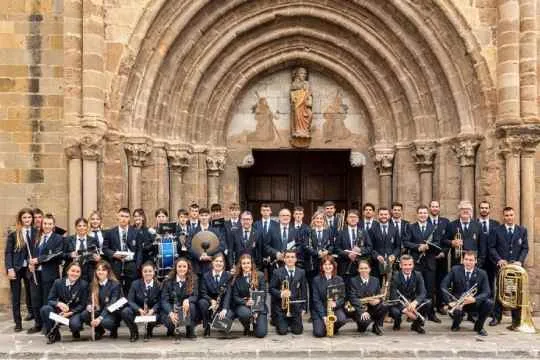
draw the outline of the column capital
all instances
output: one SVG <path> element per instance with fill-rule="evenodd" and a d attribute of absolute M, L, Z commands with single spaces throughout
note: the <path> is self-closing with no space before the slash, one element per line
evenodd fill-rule
<path fill-rule="evenodd" d="M 452 146 L 452 147 L 458 158 L 460 167 L 475 167 L 476 153 L 481 141 L 481 138 L 477 136 L 470 134 L 472 135 L 464 135 L 456 137 Z"/>
<path fill-rule="evenodd" d="M 83 136 L 80 140 L 81 155 L 84 160 L 91 160 L 98 161 L 101 157 L 104 144 L 103 137 L 97 134 L 88 134 Z"/>
<path fill-rule="evenodd" d="M 192 159 L 191 151 L 190 147 L 186 144 L 166 144 L 165 148 L 169 162 L 169 167 L 173 170 L 177 170 L 182 171 L 186 168 L 190 166 L 190 163 Z"/>
<path fill-rule="evenodd" d="M 378 171 L 380 176 L 388 176 L 392 175 L 393 167 L 393 163 L 395 152 L 395 148 L 384 145 L 374 145 L 370 150 L 370 152 L 374 158 L 374 164 Z"/>
<path fill-rule="evenodd" d="M 435 156 L 437 152 L 437 145 L 436 141 L 428 140 L 418 140 L 411 143 L 411 148 L 412 154 L 414 158 L 418 169 L 420 173 L 429 172 L 433 172 L 433 163 Z"/>
<path fill-rule="evenodd" d="M 227 150 L 224 148 L 212 148 L 214 149 L 209 149 L 206 158 L 206 162 L 207 166 L 208 176 L 219 176 L 224 170 L 226 159 L 226 154 Z"/>
<path fill-rule="evenodd" d="M 66 138 L 68 139 L 64 139 L 64 151 L 68 160 L 77 159 L 82 159 L 81 143 L 78 139 L 70 138 Z"/>
<path fill-rule="evenodd" d="M 150 139 L 144 138 L 127 138 L 124 144 L 124 148 L 131 166 L 138 167 L 143 167 L 147 159 L 147 156 L 151 153 L 152 149 L 152 143 Z"/>
<path fill-rule="evenodd" d="M 496 131 L 497 137 L 501 139 L 501 142 L 499 148 L 500 153 L 506 158 L 513 156 L 518 156 L 521 154 L 524 156 L 534 156 L 536 151 L 536 147 L 540 142 L 540 125 L 534 124 L 525 124 L 527 125 L 503 126 L 499 126 Z"/>

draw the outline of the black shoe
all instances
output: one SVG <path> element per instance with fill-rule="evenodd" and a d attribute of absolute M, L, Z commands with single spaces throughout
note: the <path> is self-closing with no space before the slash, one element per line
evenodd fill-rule
<path fill-rule="evenodd" d="M 32 334 L 41 332 L 42 328 L 41 326 L 33 326 L 33 327 L 27 330 L 27 334 Z"/>
<path fill-rule="evenodd" d="M 442 315 L 447 315 L 448 311 L 443 307 L 440 307 L 439 309 L 439 313 Z"/>
<path fill-rule="evenodd" d="M 78 331 L 76 331 L 72 333 L 73 340 L 74 339 L 80 339 L 80 332 Z"/>
<path fill-rule="evenodd" d="M 379 326 L 374 324 L 372 327 L 372 332 L 378 336 L 379 336 L 383 335 L 383 331 Z"/>
<path fill-rule="evenodd" d="M 59 329 L 55 330 L 53 334 L 50 335 L 52 336 L 47 336 L 47 344 L 52 344 L 56 342 L 61 340 L 61 337 Z"/>
<path fill-rule="evenodd" d="M 208 325 L 206 327 L 205 325 L 204 331 L 204 335 L 202 336 L 206 337 L 209 337 L 210 335 L 210 326 Z"/>
<path fill-rule="evenodd" d="M 191 339 L 195 339 L 197 337 L 193 328 L 189 328 L 188 330 L 187 328 L 186 334 L 186 338 Z"/>
<path fill-rule="evenodd" d="M 136 342 L 138 340 L 139 336 L 138 331 L 136 330 L 130 330 L 130 342 Z"/>
<path fill-rule="evenodd" d="M 476 320 L 472 314 L 468 313 L 467 320 L 468 321 L 475 323 L 476 321 Z"/>
<path fill-rule="evenodd" d="M 393 330 L 397 331 L 400 330 L 401 321 L 394 321 Z"/>
<path fill-rule="evenodd" d="M 507 329 L 511 331 L 516 331 L 518 327 L 518 326 L 513 324 L 508 326 L 507 325 Z"/>
<path fill-rule="evenodd" d="M 436 315 L 436 314 L 431 315 L 433 316 L 428 317 L 428 321 L 429 320 L 436 323 L 440 323 L 442 322 Z"/>
<path fill-rule="evenodd" d="M 482 328 L 483 329 L 481 329 L 478 331 L 477 332 L 479 336 L 487 336 L 488 334 L 486 330 Z"/>
<path fill-rule="evenodd" d="M 110 338 L 115 339 L 119 338 L 118 337 L 118 330 L 116 329 L 114 329 L 110 331 Z"/>
<path fill-rule="evenodd" d="M 414 323 L 411 327 L 411 331 L 412 330 L 420 334 L 425 334 L 425 331 L 423 327 L 419 325 L 415 324 Z"/>
<path fill-rule="evenodd" d="M 153 337 L 153 332 L 154 326 L 148 326 L 147 331 L 145 338 L 148 338 L 149 339 Z"/>
<path fill-rule="evenodd" d="M 29 321 L 34 320 L 34 316 L 32 314 L 28 314 L 23 320 L 24 321 Z"/>
<path fill-rule="evenodd" d="M 499 324 L 501 322 L 498 319 L 494 318 L 489 322 L 489 324 L 487 325 L 491 326 L 495 326 Z"/>
<path fill-rule="evenodd" d="M 103 336 L 105 332 L 103 329 L 104 328 L 99 327 L 95 329 L 95 339 L 96 341 L 101 339 Z"/>
<path fill-rule="evenodd" d="M 21 324 L 19 323 L 20 324 L 16 324 L 14 328 L 14 332 L 21 332 L 23 329 Z"/>
<path fill-rule="evenodd" d="M 168 337 L 172 337 L 174 334 L 174 330 L 172 330 L 168 329 L 166 335 Z"/>
<path fill-rule="evenodd" d="M 452 325 L 451 330 L 452 332 L 456 332 L 460 330 L 460 326 L 458 325 Z"/>

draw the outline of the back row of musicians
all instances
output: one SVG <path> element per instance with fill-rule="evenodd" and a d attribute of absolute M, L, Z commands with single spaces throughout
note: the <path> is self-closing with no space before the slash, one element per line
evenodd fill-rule
<path fill-rule="evenodd" d="M 479 335 L 487 335 L 483 325 L 491 313 L 491 326 L 501 322 L 502 306 L 492 300 L 494 280 L 499 268 L 509 263 L 523 264 L 528 252 L 527 232 L 525 228 L 514 223 L 514 210 L 508 206 L 503 210 L 503 225 L 489 217 L 489 202 L 480 202 L 480 219 L 473 220 L 470 202 L 460 202 L 458 220 L 451 221 L 439 215 L 439 203 L 433 200 L 430 205 L 417 207 L 417 222 L 409 223 L 401 218 L 403 205 L 395 202 L 390 209 L 381 207 L 375 220 L 375 205 L 364 204 L 362 220 L 358 210 L 349 210 L 341 224 L 333 202 L 328 202 L 313 215 L 310 227 L 303 222 L 303 208 L 296 207 L 292 215 L 288 209 L 280 209 L 278 222 L 271 219 L 271 207 L 265 204 L 260 207 L 262 219 L 254 222 L 252 214 L 234 205 L 230 208 L 230 221 L 217 220 L 221 210 L 217 204 L 209 210 L 192 205 L 188 211 L 179 209 L 176 230 L 178 258 L 161 285 L 157 282 L 155 266 L 155 230 L 147 227 L 144 212 L 141 208 L 133 211 L 133 226 L 129 209 L 121 208 L 117 214 L 117 226 L 102 231 L 100 214 L 96 212 L 75 222 L 76 235 L 63 237 L 56 230 L 53 215 L 23 208 L 17 215 L 17 230 L 8 235 L 5 253 L 5 263 L 10 284 L 15 331 L 22 331 L 21 304 L 22 284 L 27 290 L 27 307 L 35 325 L 27 331 L 33 333 L 45 330 L 51 343 L 61 338 L 57 324 L 48 318 L 51 311 L 69 317 L 69 328 L 77 339 L 84 323 L 88 323 L 99 339 L 108 329 L 113 339 L 122 318 L 129 328 L 132 342 L 139 338 L 134 319 L 136 315 L 152 315 L 167 328 L 168 336 L 178 331 L 178 323 L 186 327 L 185 336 L 193 339 L 195 324 L 202 322 L 205 335 L 209 335 L 212 316 L 222 319 L 239 319 L 246 331 L 263 338 L 267 332 L 266 285 L 264 271 L 269 279 L 268 291 L 271 297 L 271 322 L 279 334 L 303 333 L 302 316 L 309 309 L 313 326 L 313 335 L 318 337 L 335 334 L 348 318 L 355 320 L 359 331 L 365 331 L 372 322 L 372 333 L 381 335 L 385 313 L 394 319 L 393 330 L 400 330 L 402 314 L 413 321 L 410 329 L 423 334 L 425 319 L 440 323 L 435 310 L 453 317 L 452 331 L 458 331 L 465 312 L 475 322 L 474 329 Z M 191 247 L 191 238 L 200 231 L 213 231 L 220 240 L 218 249 L 199 256 Z M 169 222 L 167 211 L 159 208 L 155 214 L 157 224 Z M 125 294 L 129 302 L 121 308 L 111 310 L 111 305 Z M 511 330 L 519 325 L 519 311 L 513 309 Z M 155 322 L 146 327 L 146 336 L 151 337 Z"/>

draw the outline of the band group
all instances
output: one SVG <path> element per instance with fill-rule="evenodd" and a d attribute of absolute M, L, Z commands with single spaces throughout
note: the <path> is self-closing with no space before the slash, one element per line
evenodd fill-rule
<path fill-rule="evenodd" d="M 123 321 L 130 331 L 130 341 L 137 341 L 144 327 L 144 339 L 151 339 L 155 326 L 165 326 L 167 336 L 195 338 L 197 325 L 202 324 L 203 336 L 209 336 L 213 330 L 228 333 L 234 320 L 238 320 L 244 328 L 244 335 L 266 337 L 269 322 L 279 334 L 302 334 L 304 314 L 309 313 L 314 337 L 335 336 L 341 327 L 352 320 L 360 332 L 372 331 L 375 335 L 383 335 L 384 318 L 388 315 L 393 321 L 393 330 L 400 330 L 403 318 L 408 319 L 411 330 L 423 334 L 426 321 L 441 322 L 437 313 L 452 317 L 451 331 L 459 331 L 465 315 L 474 323 L 474 331 L 481 336 L 488 335 L 484 325 L 489 316 L 491 327 L 500 323 L 503 307 L 495 295 L 498 272 L 508 264 L 524 265 L 528 251 L 527 230 L 514 222 L 514 209 L 504 207 L 501 224 L 490 217 L 490 204 L 484 201 L 479 204 L 479 216 L 474 220 L 472 204 L 466 201 L 460 202 L 457 219 L 452 221 L 440 215 L 439 201 L 417 207 L 415 223 L 402 219 L 403 205 L 395 202 L 390 209 L 365 203 L 361 211 L 354 209 L 337 213 L 334 202 L 327 201 L 315 213 L 309 223 L 304 222 L 304 208 L 281 209 L 276 220 L 268 203 L 260 206 L 260 220 L 254 221 L 254 215 L 234 204 L 229 207 L 228 220 L 224 220 L 220 204 L 213 204 L 209 210 L 193 204 L 187 209 L 179 209 L 175 219 L 170 219 L 166 209 L 157 209 L 151 226 L 143 209 L 118 209 L 116 226 L 105 230 L 98 211 L 75 221 L 75 234 L 69 236 L 56 226 L 54 216 L 37 209 L 22 208 L 16 216 L 16 230 L 8 234 L 5 250 L 5 264 L 10 284 L 14 331 L 22 331 L 21 294 L 24 288 L 29 320 L 35 321 L 28 333 L 44 332 L 49 344 L 61 340 L 61 326 L 68 326 L 74 339 L 79 339 L 86 324 L 93 339 L 98 340 L 108 332 L 111 338 L 118 338 L 118 328 Z M 202 250 L 191 243 L 200 232 L 210 232 L 220 240 L 216 246 Z M 164 267 L 161 243 L 167 237 L 174 245 L 171 266 Z M 513 308 L 510 329 L 515 330 L 520 322 L 520 311 Z M 161 224 L 174 223 L 174 233 L 163 234 Z"/>

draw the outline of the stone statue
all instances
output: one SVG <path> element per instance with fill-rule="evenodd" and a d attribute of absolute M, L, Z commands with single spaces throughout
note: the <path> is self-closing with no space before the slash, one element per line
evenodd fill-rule
<path fill-rule="evenodd" d="M 307 70 L 303 67 L 298 67 L 292 72 L 291 97 L 291 106 L 292 110 L 291 129 L 293 138 L 311 138 L 312 110 L 312 94 L 307 77 Z"/>

